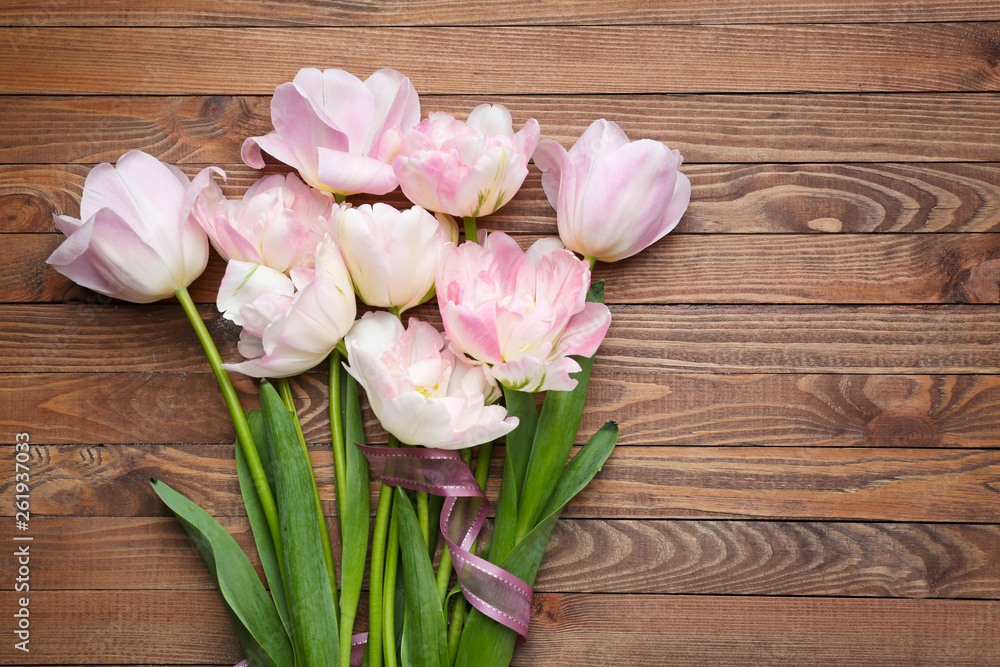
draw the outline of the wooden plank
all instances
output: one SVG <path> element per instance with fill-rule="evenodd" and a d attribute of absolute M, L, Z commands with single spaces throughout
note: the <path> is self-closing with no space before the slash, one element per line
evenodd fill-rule
<path fill-rule="evenodd" d="M 616 303 L 851 303 L 896 304 L 997 303 L 1000 299 L 1000 234 L 984 234 L 804 235 L 671 235 L 629 261 L 598 265 L 593 277 L 607 281 L 606 300 Z M 0 303 L 49 303 L 86 299 L 87 292 L 46 264 L 45 260 L 65 238 L 60 234 L 7 234 L 3 239 L 7 261 L 0 265 Z M 190 288 L 196 302 L 214 304 L 227 264 L 214 252 L 205 273 Z M 538 238 L 533 235 L 519 238 L 525 248 Z"/>
<path fill-rule="evenodd" d="M 95 664 L 95 659 L 106 665 L 129 663 L 146 665 L 167 663 L 192 664 L 226 664 L 230 667 L 243 657 L 227 613 L 217 591 L 32 591 L 29 596 L 30 628 L 30 654 L 13 649 L 14 640 L 5 642 L 0 652 L 0 659 L 6 664 L 28 665 L 61 663 L 66 665 Z M 0 597 L 6 609 L 16 610 L 19 594 L 5 590 Z"/>
<path fill-rule="evenodd" d="M 1000 603 L 992 601 L 823 598 L 598 595 L 538 593 L 533 600 L 531 639 L 516 651 L 512 665 L 601 666 L 611 664 L 741 665 L 752 664 L 787 665 L 982 665 L 1000 662 Z M 31 654 L 17 655 L 18 664 L 85 664 L 98 655 L 104 663 L 145 665 L 169 663 L 231 665 L 241 657 L 218 595 L 213 591 L 40 591 L 31 595 L 32 633 Z M 5 608 L 14 608 L 16 593 L 0 593 Z M 9 643 L 3 656 L 13 658 Z M 101 632 L 94 632 L 95 622 L 100 622 Z"/>
<path fill-rule="evenodd" d="M 270 94 L 275 86 L 290 79 L 303 63 L 339 67 L 362 75 L 385 66 L 404 71 L 421 93 L 507 94 L 785 92 L 996 91 L 999 83 L 995 22 L 852 25 L 634 26 L 485 28 L 247 28 L 233 31 L 223 28 L 69 28 L 0 28 L 6 66 L 0 73 L 0 89 L 11 94 Z M 247 67 L 248 59 L 259 53 L 269 54 Z"/>
<path fill-rule="evenodd" d="M 605 117 L 619 123 L 631 138 L 654 138 L 680 150 L 689 166 L 693 163 L 984 161 L 1000 161 L 1000 96 L 994 93 L 956 94 L 677 95 L 523 95 L 457 96 L 422 95 L 422 112 L 444 111 L 463 119 L 477 105 L 486 101 L 506 105 L 519 126 L 532 116 L 540 122 L 542 137 L 571 146 L 594 119 Z M 129 149 L 141 149 L 169 162 L 197 164 L 239 162 L 239 148 L 245 138 L 270 132 L 270 94 L 283 77 L 267 85 L 267 97 L 218 95 L 185 97 L 104 96 L 100 97 L 0 96 L 0 117 L 6 121 L 0 139 L 0 163 L 95 163 L 115 160 Z"/>
<path fill-rule="evenodd" d="M 1000 595 L 1000 563 L 991 555 L 1000 550 L 1000 526 L 879 523 L 812 522 L 565 520 L 557 524 L 534 589 L 545 592 L 896 597 L 997 599 Z M 31 522 L 35 542 L 43 546 L 32 559 L 34 590 L 145 590 L 214 589 L 214 582 L 177 520 L 167 517 L 78 518 L 46 517 Z M 220 517 L 220 523 L 234 536 L 260 572 L 248 522 L 243 517 Z M 331 535 L 335 536 L 335 521 L 331 519 Z"/>
<path fill-rule="evenodd" d="M 530 639 L 516 651 L 512 665 L 578 666 L 619 664 L 636 665 L 710 665 L 714 667 L 746 665 L 876 665 L 907 667 L 949 665 L 975 666 L 1000 663 L 1000 604 L 994 602 L 783 598 L 714 598 L 683 596 L 571 595 L 546 594 L 534 598 Z"/>
<path fill-rule="evenodd" d="M 273 26 L 296 25 L 321 26 L 498 25 L 542 25 L 689 24 L 890 22 L 963 21 L 1000 20 L 1000 11 L 994 6 L 970 0 L 940 0 L 933 3 L 915 3 L 896 0 L 874 4 L 860 0 L 763 0 L 749 4 L 740 0 L 688 0 L 654 4 L 640 0 L 621 0 L 611 3 L 595 0 L 512 0 L 490 8 L 489 12 L 478 11 L 482 6 L 472 2 L 443 4 L 432 0 L 382 0 L 378 2 L 316 3 L 305 0 L 264 0 L 256 3 L 245 0 L 218 0 L 208 5 L 181 0 L 160 0 L 138 4 L 121 0 L 103 0 L 100 4 L 83 0 L 61 0 L 51 7 L 24 0 L 8 0 L 0 6 L 0 24 L 31 29 L 46 26 Z"/>
<path fill-rule="evenodd" d="M 613 320 L 594 367 L 598 373 L 653 373 L 662 372 L 763 373 L 1000 374 L 1000 325 L 993 307 L 983 305 L 907 306 L 810 306 L 797 305 L 611 306 Z M 0 373 L 36 373 L 204 371 L 208 368 L 181 308 L 171 304 L 139 305 L 110 303 L 106 298 L 91 297 L 87 302 L 62 304 L 0 305 L 0 337 L 7 353 L 0 358 Z M 236 326 L 221 318 L 211 305 L 199 306 L 225 360 L 238 360 Z M 425 304 L 410 313 L 440 327 L 435 305 Z"/>
<path fill-rule="evenodd" d="M 696 447 L 621 447 L 596 479 L 567 506 L 565 517 L 588 518 L 674 519 L 678 518 L 942 522 L 993 522 L 1000 510 L 1000 450 L 947 449 Z M 34 446 L 30 463 L 32 479 L 31 512 L 43 516 L 164 516 L 168 511 L 149 489 L 149 477 L 161 478 L 215 515 L 242 515 L 232 445 L 144 445 Z M 326 513 L 334 512 L 332 454 L 326 445 L 310 447 Z M 13 514 L 13 469 L 2 472 L 0 487 L 3 514 Z M 495 500 L 501 470 L 497 452 L 487 492 Z"/>
<path fill-rule="evenodd" d="M 911 232 L 1000 232 L 1000 165 L 993 163 L 796 165 L 685 165 L 683 171 L 692 180 L 692 202 L 673 234 L 700 233 L 808 233 Z M 55 214 L 79 215 L 79 200 L 89 165 L 0 165 L 0 233 L 31 233 L 56 231 L 51 218 Z M 489 229 L 556 235 L 555 215 L 541 190 L 540 173 L 533 169 L 515 199 L 481 222 Z M 262 173 L 283 173 L 289 169 L 273 163 L 263 172 L 238 164 L 223 164 L 229 180 L 222 185 L 227 197 L 237 200 Z M 355 204 L 381 200 L 403 209 L 410 205 L 398 190 L 382 198 L 359 196 L 350 198 Z M 202 165 L 181 164 L 182 170 L 193 176 Z"/>
<path fill-rule="evenodd" d="M 851 447 L 929 447 L 974 448 L 1000 447 L 1000 377 L 980 375 L 922 376 L 846 375 L 762 375 L 599 373 L 592 378 L 578 443 L 584 443 L 605 421 L 616 420 L 621 428 L 620 445 Z M 28 432 L 34 444 L 103 444 L 199 442 L 221 444 L 232 443 L 235 435 L 210 372 L 124 373 L 31 373 L 0 375 L 0 424 L 15 432 Z M 326 375 L 320 370 L 291 380 L 306 437 L 309 442 L 329 441 Z M 249 408 L 258 405 L 256 385 L 246 377 L 233 375 L 243 405 Z M 386 437 L 371 413 L 365 410 L 369 442 L 385 442 Z"/>

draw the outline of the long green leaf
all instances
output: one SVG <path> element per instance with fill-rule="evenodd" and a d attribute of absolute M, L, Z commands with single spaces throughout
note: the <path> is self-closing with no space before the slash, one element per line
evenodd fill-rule
<path fill-rule="evenodd" d="M 396 488 L 393 516 L 399 527 L 399 539 L 402 556 L 405 597 L 404 603 L 403 654 L 411 658 L 410 664 L 418 664 L 424 667 L 448 667 L 446 625 L 433 569 L 414 509 L 402 489 Z"/>
<path fill-rule="evenodd" d="M 295 664 L 292 646 L 274 604 L 249 560 L 229 533 L 212 517 L 200 507 L 161 481 L 151 480 L 152 488 L 179 520 L 196 545 L 218 586 L 220 593 L 232 619 L 246 657 L 252 667 L 291 667 Z"/>
<path fill-rule="evenodd" d="M 614 449 L 618 436 L 618 425 L 609 421 L 596 433 L 565 468 L 543 513 L 543 518 L 531 532 L 521 541 L 501 564 L 504 569 L 533 585 L 552 531 L 565 505 L 592 480 Z M 507 667 L 510 662 L 517 634 L 513 631 L 473 609 L 466 623 L 460 643 L 456 667 Z"/>
<path fill-rule="evenodd" d="M 339 519 L 342 530 L 341 601 L 341 641 L 350 641 L 354 620 L 359 602 L 367 555 L 370 519 L 370 504 L 369 471 L 367 461 L 356 445 L 365 443 L 364 426 L 360 406 L 357 383 L 346 371 L 340 368 L 341 390 L 341 405 L 345 435 L 346 489 L 338 490 L 344 494 L 343 509 L 344 515 Z"/>
<path fill-rule="evenodd" d="M 538 421 L 522 488 L 518 498 L 518 516 L 515 541 L 520 542 L 537 523 L 544 507 L 552 493 L 565 465 L 578 431 L 586 397 L 594 358 L 573 357 L 581 367 L 581 371 L 572 376 L 579 384 L 571 391 L 551 391 L 547 393 Z M 587 297 L 587 302 L 604 302 L 604 281 L 596 281 L 591 287 Z"/>
<path fill-rule="evenodd" d="M 247 463 L 240 447 L 235 448 L 238 476 L 241 492 L 257 550 L 278 612 L 287 633 L 291 634 L 291 629 L 282 579 L 279 558 Z M 247 411 L 247 421 L 255 442 L 260 443 L 266 442 L 266 438 L 262 415 L 259 410 Z"/>
<path fill-rule="evenodd" d="M 311 463 L 299 440 L 293 417 L 275 390 L 267 381 L 261 384 L 260 395 L 267 437 L 276 464 L 273 470 L 283 555 L 283 578 L 298 667 L 332 667 L 338 660 L 338 632 L 335 602 L 322 544 L 326 530 L 318 524 L 313 472 Z"/>

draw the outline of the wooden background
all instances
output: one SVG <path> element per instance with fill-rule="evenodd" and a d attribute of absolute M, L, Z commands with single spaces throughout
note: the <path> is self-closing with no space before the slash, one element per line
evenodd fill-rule
<path fill-rule="evenodd" d="M 600 269 L 615 319 L 596 365 L 584 436 L 611 417 L 622 424 L 621 446 L 596 481 L 569 507 L 551 543 L 537 587 L 530 641 L 516 652 L 516 665 L 1000 665 L 1000 112 L 1000 3 L 971 0 L 675 0 L 448 2 L 437 1 L 201 0 L 6 0 L 0 7 L 0 376 L 0 510 L 0 661 L 7 665 L 232 665 L 240 656 L 221 605 L 194 547 L 149 490 L 148 477 L 159 477 L 195 498 L 249 546 L 236 482 L 231 431 L 206 363 L 177 304 L 136 306 L 109 301 L 71 284 L 43 263 L 60 241 L 50 215 L 75 214 L 87 170 L 137 147 L 192 173 L 216 163 L 230 174 L 227 192 L 236 197 L 259 175 L 238 160 L 242 139 L 269 131 L 269 95 L 303 66 L 344 68 L 363 78 L 379 67 L 394 67 L 412 77 L 424 109 L 466 115 L 478 102 L 504 102 L 519 125 L 534 115 L 544 136 L 570 145 L 594 118 L 612 118 L 634 138 L 651 137 L 682 150 L 693 186 L 692 205 L 676 232 L 644 254 Z M 31 434 L 31 653 L 13 651 L 13 441 L 18 431 Z M 295 383 L 328 511 L 334 510 L 322 372 Z M 532 235 L 556 232 L 534 169 L 520 195 L 481 226 Z M 212 303 L 222 264 L 215 260 L 195 291 L 226 358 L 235 358 L 236 332 L 219 320 Z"/>

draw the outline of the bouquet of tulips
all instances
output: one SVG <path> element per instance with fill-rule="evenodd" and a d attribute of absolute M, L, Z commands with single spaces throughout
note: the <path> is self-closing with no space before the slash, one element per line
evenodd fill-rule
<path fill-rule="evenodd" d="M 250 666 L 508 665 L 516 642 L 527 636 L 532 585 L 554 524 L 566 503 L 598 473 L 617 441 L 617 425 L 608 422 L 571 458 L 595 353 L 611 322 L 601 283 L 591 284 L 593 264 L 629 258 L 675 227 L 691 197 L 679 154 L 652 140 L 629 141 L 617 124 L 596 120 L 569 151 L 554 141 L 542 141 L 534 118 L 515 133 L 510 113 L 500 105 L 480 105 L 462 122 L 443 112 L 420 119 L 419 97 L 408 79 L 394 70 L 379 70 L 364 82 L 341 70 L 302 69 L 292 82 L 277 86 L 271 105 L 273 132 L 244 141 L 241 157 L 250 167 L 263 168 L 263 151 L 298 172 L 263 176 L 238 200 L 228 200 L 215 179 L 226 174 L 210 166 L 190 180 L 181 171 L 137 150 L 93 169 L 85 182 L 80 218 L 55 218 L 67 238 L 48 260 L 59 272 L 102 294 L 142 304 L 176 296 L 206 353 L 235 427 L 237 476 L 267 586 L 232 537 L 205 511 L 158 479 L 152 487 L 188 531 L 215 579 Z M 339 573 L 289 378 L 323 363 L 329 368 L 329 404 L 340 556 Z M 478 221 L 506 204 L 522 185 L 533 157 L 561 237 L 540 239 L 525 250 L 507 234 L 477 230 Z M 206 268 L 210 243 L 228 263 L 216 300 L 222 316 L 242 328 L 236 362 L 224 364 L 186 287 Z M 478 539 L 490 506 L 484 494 L 494 440 L 505 438 L 502 476 L 491 537 Z M 260 378 L 260 410 L 243 410 L 227 370 Z M 388 436 L 388 446 L 366 446 L 359 387 Z M 415 206 L 402 211 L 382 203 L 353 206 L 344 200 L 355 193 L 382 196 L 398 187 Z M 402 313 L 435 297 L 444 331 Z M 367 634 L 353 633 L 366 570 L 369 584 Z M 382 479 L 372 533 L 369 473 Z M 368 311 L 358 318 L 358 299 Z"/>

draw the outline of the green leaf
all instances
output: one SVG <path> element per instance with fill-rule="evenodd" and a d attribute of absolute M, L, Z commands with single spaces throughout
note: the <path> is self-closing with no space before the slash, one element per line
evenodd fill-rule
<path fill-rule="evenodd" d="M 364 426 L 360 406 L 357 383 L 342 367 L 339 371 L 341 383 L 341 405 L 345 435 L 345 452 L 346 486 L 342 505 L 344 516 L 340 516 L 342 550 L 340 608 L 342 616 L 341 640 L 349 642 L 359 602 L 367 555 L 370 519 L 369 464 L 356 445 L 365 443 Z"/>
<path fill-rule="evenodd" d="M 519 494 L 518 518 L 516 532 L 516 541 L 520 542 L 537 523 L 543 508 L 548 501 L 565 465 L 578 431 L 584 406 L 594 358 L 572 357 L 581 365 L 581 371 L 572 376 L 579 382 L 572 391 L 551 391 L 547 393 L 538 422 L 522 489 L 523 493 Z M 587 302 L 603 302 L 603 281 L 597 281 L 591 287 L 587 297 Z"/>
<path fill-rule="evenodd" d="M 248 465 L 240 447 L 235 447 L 238 476 L 241 492 L 257 550 L 279 615 L 287 633 L 291 634 L 291 629 L 278 556 L 274 544 Z M 248 424 L 255 442 L 265 442 L 266 438 L 264 428 L 263 417 L 258 410 L 246 412 Z"/>
<path fill-rule="evenodd" d="M 501 564 L 502 568 L 533 585 L 552 531 L 565 505 L 594 478 L 614 449 L 618 436 L 618 425 L 609 421 L 596 433 L 565 468 L 543 513 L 543 518 L 531 532 L 521 541 Z M 462 667 L 507 667 L 510 662 L 517 636 L 514 631 L 473 610 L 468 619 L 462 636 L 456 665 Z"/>
<path fill-rule="evenodd" d="M 503 472 L 495 515 L 494 530 L 488 546 L 490 560 L 503 560 L 515 546 L 518 499 L 513 462 L 510 456 L 505 452 Z"/>
<path fill-rule="evenodd" d="M 397 488 L 395 493 L 393 519 L 399 525 L 399 540 L 402 557 L 405 598 L 403 645 L 403 655 L 418 656 L 419 660 L 412 664 L 419 664 L 423 667 L 448 667 L 446 629 L 446 624 L 434 572 L 414 509 L 406 495 L 401 489 Z"/>
<path fill-rule="evenodd" d="M 272 468 L 282 545 L 285 591 L 298 667 L 330 667 L 338 661 L 338 632 L 335 602 L 322 544 L 326 528 L 319 525 L 316 506 L 315 485 L 311 463 L 300 442 L 292 415 L 270 383 L 262 382 L 260 393 L 267 439 L 276 465 Z"/>
<path fill-rule="evenodd" d="M 294 663 L 293 649 L 274 604 L 249 560 L 229 533 L 210 515 L 194 503 L 161 481 L 150 480 L 154 491 L 175 515 L 196 545 L 216 583 L 235 627 L 246 657 L 252 667 L 292 667 Z"/>

